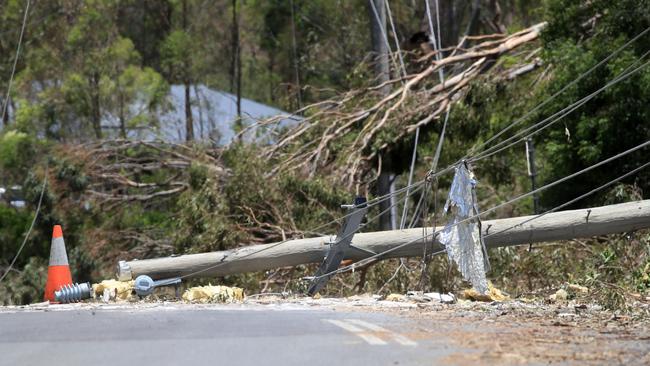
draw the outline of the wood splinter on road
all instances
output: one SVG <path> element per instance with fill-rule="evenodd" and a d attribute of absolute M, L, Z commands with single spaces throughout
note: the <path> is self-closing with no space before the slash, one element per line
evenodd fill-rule
<path fill-rule="evenodd" d="M 186 276 L 191 277 L 215 277 L 239 273 L 261 271 L 282 267 L 321 262 L 327 253 L 331 236 L 291 240 L 280 243 L 247 246 L 232 250 L 143 260 L 119 261 L 117 275 L 119 280 L 129 280 L 143 273 L 155 279 Z M 529 216 L 483 221 L 483 230 L 490 230 L 485 238 L 486 246 L 490 248 L 581 238 L 632 231 L 650 227 L 650 199 L 620 204 L 551 213 L 539 217 Z M 404 245 L 404 246 L 385 255 L 382 259 L 398 257 L 413 257 L 422 255 L 423 233 L 422 228 L 363 233 L 354 234 L 352 243 L 356 248 L 351 247 L 346 254 L 345 259 L 360 260 L 368 257 L 373 253 L 380 253 Z M 432 250 L 442 250 L 441 244 L 429 238 L 426 242 L 432 246 Z M 433 228 L 428 228 L 428 234 L 434 233 Z M 436 231 L 443 228 L 437 226 Z"/>

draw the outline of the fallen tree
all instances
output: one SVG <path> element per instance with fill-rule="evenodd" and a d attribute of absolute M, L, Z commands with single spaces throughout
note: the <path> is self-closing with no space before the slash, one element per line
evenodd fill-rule
<path fill-rule="evenodd" d="M 480 37 L 466 37 L 458 46 L 442 50 L 445 56 L 437 60 L 435 51 L 410 61 L 408 74 L 378 85 L 347 91 L 331 98 L 302 108 L 295 114 L 305 116 L 293 127 L 277 135 L 276 142 L 265 149 L 264 157 L 278 161 L 270 174 L 286 171 L 301 171 L 312 177 L 325 168 L 346 183 L 347 187 L 364 185 L 374 180 L 374 175 L 369 173 L 379 161 L 381 153 L 390 149 L 420 128 L 440 119 L 452 104 L 461 100 L 466 93 L 471 82 L 500 64 L 499 58 L 537 40 L 546 23 L 541 23 L 509 35 L 499 34 Z M 522 64 L 518 64 L 493 75 L 507 80 L 526 73 L 539 66 L 540 62 L 535 57 L 540 48 L 531 47 L 523 50 Z M 291 116 L 282 115 L 262 121 L 243 130 L 241 136 L 259 127 L 283 131 L 278 125 Z M 445 70 L 446 79 L 442 81 L 437 77 L 440 70 Z M 386 96 L 382 91 L 388 86 L 392 91 Z M 479 43 L 468 47 L 470 41 Z"/>
<path fill-rule="evenodd" d="M 199 277 L 222 276 L 239 273 L 261 271 L 275 268 L 320 262 L 327 253 L 329 242 L 335 238 L 328 236 L 293 240 L 271 244 L 246 246 L 238 249 L 208 253 L 186 255 L 144 260 L 122 261 L 118 264 L 117 277 L 122 280 L 134 278 L 143 273 L 155 279 L 181 276 L 188 277 Z M 482 227 L 487 247 L 491 248 L 596 236 L 637 230 L 650 227 L 650 200 L 645 200 L 621 204 L 552 213 L 538 217 L 528 216 L 484 221 Z M 424 247 L 423 228 L 355 234 L 352 243 L 357 249 L 351 249 L 346 254 L 346 259 L 359 260 L 370 257 L 374 253 L 390 252 L 380 258 L 422 256 Z M 428 228 L 429 239 L 425 241 L 430 250 L 437 251 L 442 249 L 441 244 L 435 240 L 431 240 L 432 228 Z"/>

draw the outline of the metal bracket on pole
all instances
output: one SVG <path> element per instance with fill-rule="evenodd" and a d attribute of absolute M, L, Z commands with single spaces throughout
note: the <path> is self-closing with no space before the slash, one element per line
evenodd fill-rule
<path fill-rule="evenodd" d="M 334 275 L 322 276 L 336 270 L 339 266 L 344 257 L 346 252 L 351 246 L 352 239 L 355 233 L 358 229 L 367 211 L 366 197 L 357 197 L 353 205 L 343 205 L 352 211 L 345 219 L 334 242 L 330 243 L 330 248 L 327 255 L 314 276 L 307 292 L 309 296 L 312 296 L 325 286 L 326 282 Z"/>
<path fill-rule="evenodd" d="M 137 295 L 143 297 L 151 294 L 154 290 L 154 288 L 159 287 L 172 285 L 175 286 L 176 293 L 176 297 L 179 297 L 179 289 L 178 287 L 182 281 L 181 278 L 176 278 L 164 279 L 155 281 L 150 277 L 146 275 L 140 275 L 135 279 L 134 284 L 134 288 Z"/>

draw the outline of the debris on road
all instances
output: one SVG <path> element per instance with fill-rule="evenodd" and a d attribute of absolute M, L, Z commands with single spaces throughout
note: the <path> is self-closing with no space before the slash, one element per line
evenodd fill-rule
<path fill-rule="evenodd" d="M 96 297 L 101 296 L 104 301 L 107 302 L 111 300 L 128 300 L 132 295 L 134 288 L 134 281 L 119 281 L 110 279 L 112 280 L 105 280 L 97 284 L 93 284 L 92 288 L 94 293 Z"/>
<path fill-rule="evenodd" d="M 244 294 L 243 289 L 237 287 L 217 286 L 207 285 L 209 286 L 200 286 L 187 289 L 183 294 L 182 299 L 189 302 L 210 303 L 225 303 L 240 302 L 244 300 Z"/>
<path fill-rule="evenodd" d="M 135 291 L 138 296 L 142 297 L 146 296 L 151 295 L 156 287 L 174 286 L 176 293 L 176 297 L 178 297 L 178 290 L 180 285 L 182 281 L 181 278 L 172 278 L 154 281 L 152 278 L 146 275 L 139 275 L 135 280 Z"/>
<path fill-rule="evenodd" d="M 489 302 L 497 301 L 502 302 L 510 299 L 508 295 L 503 293 L 489 282 L 488 283 L 488 290 L 485 294 L 481 293 L 474 288 L 467 289 L 461 292 L 460 297 L 463 299 L 472 301 Z"/>
<path fill-rule="evenodd" d="M 65 285 L 55 292 L 55 300 L 60 303 L 80 302 L 80 301 L 91 298 L 91 288 L 90 283 L 81 283 L 83 284 Z"/>
<path fill-rule="evenodd" d="M 436 301 L 445 304 L 452 304 L 457 302 L 456 296 L 451 293 L 446 294 L 436 293 L 438 292 L 434 292 L 432 293 L 424 293 L 423 296 L 424 298 L 428 298 L 432 301 Z"/>
<path fill-rule="evenodd" d="M 561 301 L 565 301 L 567 300 L 569 295 L 567 291 L 563 289 L 559 289 L 553 294 L 549 296 L 549 301 L 553 303 L 556 302 Z"/>
<path fill-rule="evenodd" d="M 392 293 L 392 294 L 387 295 L 385 299 L 387 301 L 391 301 L 395 302 L 399 301 L 403 301 L 407 298 L 406 297 L 405 295 Z"/>
<path fill-rule="evenodd" d="M 433 302 L 445 304 L 452 304 L 457 302 L 456 296 L 451 293 L 443 294 L 436 292 L 424 293 L 421 291 L 408 291 L 405 297 L 401 299 L 402 301 L 407 300 L 414 301 L 420 303 Z M 396 301 L 401 301 L 399 300 L 393 300 Z"/>
<path fill-rule="evenodd" d="M 575 284 L 568 284 L 567 289 L 568 291 L 573 293 L 576 294 L 588 294 L 589 292 L 589 288 Z"/>
<path fill-rule="evenodd" d="M 478 294 L 488 294 L 489 290 L 486 272 L 489 268 L 486 246 L 483 239 L 475 190 L 477 182 L 464 161 L 455 168 L 456 172 L 450 189 L 448 198 L 443 210 L 444 214 L 451 214 L 452 219 L 445 227 L 440 234 L 440 242 L 445 246 L 449 259 L 455 262 L 464 279 L 470 282 Z"/>

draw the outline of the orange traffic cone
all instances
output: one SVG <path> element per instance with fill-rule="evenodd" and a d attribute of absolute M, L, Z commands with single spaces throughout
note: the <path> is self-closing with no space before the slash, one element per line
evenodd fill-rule
<path fill-rule="evenodd" d="M 64 285 L 72 285 L 72 280 L 61 227 L 60 225 L 55 225 L 53 231 L 47 279 L 45 290 L 44 299 L 55 303 L 55 291 L 58 291 Z"/>

